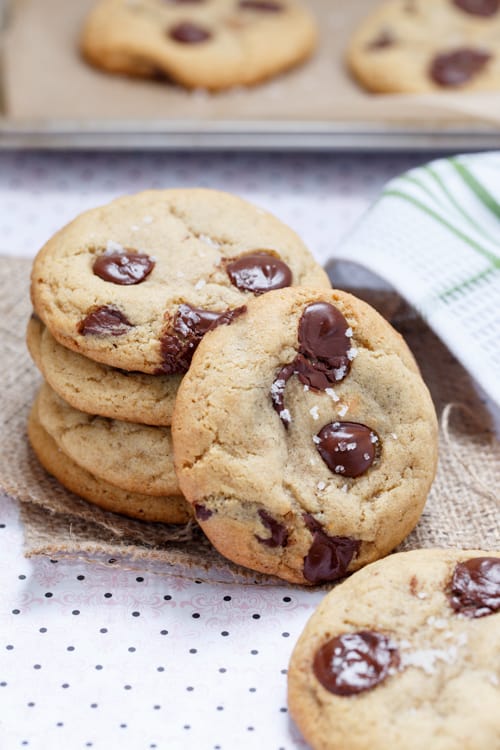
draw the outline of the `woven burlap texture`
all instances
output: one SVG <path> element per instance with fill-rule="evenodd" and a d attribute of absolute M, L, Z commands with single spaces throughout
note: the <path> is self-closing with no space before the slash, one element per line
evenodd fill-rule
<path fill-rule="evenodd" d="M 273 582 L 265 577 L 232 565 L 214 551 L 194 523 L 179 527 L 130 520 L 97 508 L 66 491 L 40 467 L 27 441 L 26 432 L 27 416 L 41 379 L 27 352 L 24 339 L 26 326 L 31 310 L 29 299 L 29 276 L 31 264 L 29 260 L 2 258 L 1 262 L 0 291 L 2 362 L 2 387 L 0 393 L 0 490 L 20 502 L 25 535 L 25 555 L 71 556 L 123 564 L 130 567 L 150 565 L 164 572 L 211 580 L 250 582 Z M 500 483 L 500 445 L 494 436 L 490 415 L 479 397 L 469 376 L 423 322 L 416 318 L 395 295 L 370 294 L 370 301 L 388 316 L 403 334 L 413 351 L 432 394 L 440 420 L 440 458 L 437 476 L 421 519 L 417 527 L 401 546 L 404 550 L 425 547 L 452 547 L 496 549 L 500 538 L 500 518 L 496 490 Z"/>

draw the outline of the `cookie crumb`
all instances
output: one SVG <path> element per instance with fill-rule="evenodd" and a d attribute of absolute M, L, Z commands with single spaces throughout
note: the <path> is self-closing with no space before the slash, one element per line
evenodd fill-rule
<path fill-rule="evenodd" d="M 106 253 L 123 253 L 124 251 L 124 246 L 119 243 L 112 240 L 108 240 L 106 244 Z"/>

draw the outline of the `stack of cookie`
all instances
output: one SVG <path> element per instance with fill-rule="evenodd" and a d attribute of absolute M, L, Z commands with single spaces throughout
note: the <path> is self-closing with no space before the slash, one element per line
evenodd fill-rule
<path fill-rule="evenodd" d="M 55 235 L 41 250 L 34 262 L 32 278 L 33 315 L 28 326 L 28 347 L 45 380 L 30 415 L 29 438 L 42 465 L 71 491 L 108 510 L 149 521 L 184 523 L 192 517 L 191 506 L 183 499 L 174 469 L 170 427 L 177 390 L 201 338 L 210 330 L 229 323 L 242 314 L 248 301 L 270 290 L 295 285 L 329 288 L 328 278 L 295 233 L 272 216 L 238 198 L 213 190 L 148 191 L 85 213 Z"/>

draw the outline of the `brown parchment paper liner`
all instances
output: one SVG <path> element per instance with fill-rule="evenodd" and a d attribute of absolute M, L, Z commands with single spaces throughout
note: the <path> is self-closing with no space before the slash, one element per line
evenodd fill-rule
<path fill-rule="evenodd" d="M 31 311 L 28 290 L 31 261 L 2 258 L 0 262 L 0 335 L 2 358 L 2 387 L 0 393 L 0 490 L 20 501 L 27 555 L 70 556 L 133 568 L 150 568 L 154 571 L 213 581 L 276 584 L 275 579 L 242 569 L 223 559 L 211 546 L 195 524 L 179 527 L 135 521 L 99 509 L 68 492 L 41 468 L 27 442 L 25 422 L 41 378 L 28 355 L 24 341 L 25 327 Z M 500 516 L 496 492 L 500 482 L 500 446 L 493 434 L 490 415 L 478 396 L 469 376 L 422 321 L 394 294 L 359 291 L 361 296 L 367 298 L 393 321 L 406 337 L 422 369 L 423 375 L 431 390 L 441 422 L 441 447 L 438 474 L 419 525 L 399 549 L 441 546 L 490 549 L 498 547 L 500 538 Z"/>
<path fill-rule="evenodd" d="M 353 31 L 380 0 L 304 0 L 317 19 L 320 37 L 317 51 L 309 61 L 291 71 L 252 88 L 238 88 L 212 95 L 202 91 L 189 92 L 169 83 L 121 77 L 91 68 L 79 55 L 78 42 L 81 26 L 87 14 L 97 0 L 6 0 L 11 4 L 4 44 L 3 74 L 6 116 L 14 120 L 78 120 L 83 125 L 94 120 L 114 119 L 133 122 L 168 120 L 182 121 L 203 123 L 233 121 L 247 123 L 250 128 L 252 121 L 352 122 L 380 127 L 414 124 L 421 127 L 452 126 L 476 122 L 500 124 L 500 92 L 468 94 L 448 91 L 427 96 L 405 95 L 371 95 L 351 78 L 344 64 L 345 47 Z"/>

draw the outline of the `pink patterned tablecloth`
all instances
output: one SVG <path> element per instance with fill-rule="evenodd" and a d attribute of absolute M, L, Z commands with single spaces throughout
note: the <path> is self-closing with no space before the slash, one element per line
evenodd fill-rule
<path fill-rule="evenodd" d="M 202 583 L 139 570 L 127 571 L 113 565 L 97 566 L 84 561 L 25 559 L 22 552 L 22 530 L 14 502 L 0 496 L 0 747 L 48 750 L 83 748 L 134 750 L 192 748 L 198 750 L 291 750 L 306 747 L 286 712 L 286 670 L 291 650 L 305 623 L 324 594 L 286 586 L 266 587 Z M 4 154 L 0 156 L 0 254 L 32 256 L 53 232 L 80 212 L 119 195 L 150 187 L 205 186 L 232 191 L 269 209 L 299 232 L 319 260 L 327 261 L 333 247 L 361 215 L 387 179 L 429 158 L 316 155 L 220 155 Z"/>

